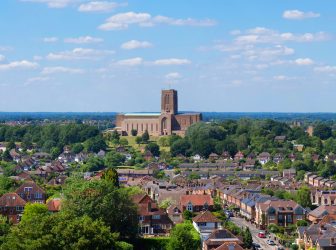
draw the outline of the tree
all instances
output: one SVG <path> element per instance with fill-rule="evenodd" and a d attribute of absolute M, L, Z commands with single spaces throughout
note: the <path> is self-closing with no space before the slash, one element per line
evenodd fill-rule
<path fill-rule="evenodd" d="M 101 179 L 102 178 L 104 180 L 111 182 L 115 187 L 119 188 L 119 182 L 118 173 L 115 168 L 109 168 L 107 169 L 103 172 Z"/>
<path fill-rule="evenodd" d="M 245 248 L 250 248 L 252 247 L 253 239 L 250 231 L 248 227 L 246 227 L 243 233 L 243 241 Z"/>
<path fill-rule="evenodd" d="M 121 138 L 119 141 L 120 145 L 127 146 L 128 144 L 128 140 L 125 138 Z"/>
<path fill-rule="evenodd" d="M 298 203 L 305 208 L 313 206 L 312 205 L 310 195 L 311 193 L 309 187 L 305 186 L 301 186 L 297 192 L 296 197 L 296 202 Z"/>
<path fill-rule="evenodd" d="M 148 143 L 149 139 L 150 139 L 149 134 L 147 130 L 144 130 L 146 131 L 142 134 L 141 138 L 143 143 Z"/>
<path fill-rule="evenodd" d="M 325 140 L 332 136 L 332 131 L 331 127 L 327 126 L 326 124 L 320 123 L 316 125 L 314 129 L 313 135 L 318 137 L 323 140 Z"/>
<path fill-rule="evenodd" d="M 154 156 L 158 157 L 160 154 L 160 149 L 159 145 L 154 142 L 150 142 L 150 143 L 146 145 L 145 149 L 151 152 L 153 155 Z"/>
<path fill-rule="evenodd" d="M 15 149 L 16 147 L 16 146 L 14 141 L 9 141 L 11 142 L 8 142 L 6 146 L 7 150 Z"/>
<path fill-rule="evenodd" d="M 72 153 L 77 154 L 83 151 L 84 148 L 82 144 L 81 143 L 77 143 L 75 144 L 71 147 L 71 149 Z"/>
<path fill-rule="evenodd" d="M 88 152 L 92 152 L 97 153 L 101 150 L 106 150 L 107 146 L 104 140 L 101 136 L 97 136 L 92 138 L 91 138 L 85 141 L 84 143 L 84 147 Z"/>
<path fill-rule="evenodd" d="M 134 238 L 138 232 L 138 225 L 137 208 L 130 198 L 127 189 L 123 188 L 116 188 L 112 182 L 104 180 L 92 180 L 88 182 L 79 178 L 69 178 L 68 183 L 64 190 L 64 201 L 62 204 L 62 210 L 73 215 L 75 217 L 80 217 L 86 215 L 90 217 L 94 220 L 100 219 L 101 218 L 105 225 L 109 226 L 112 232 L 119 232 L 121 238 Z"/>
<path fill-rule="evenodd" d="M 167 250 L 177 250 L 175 249 L 184 250 L 196 250 L 200 249 L 201 243 L 199 235 L 193 227 L 191 223 L 183 223 L 181 224 L 177 224 L 173 230 L 172 229 L 171 235 L 169 241 L 167 245 Z"/>
<path fill-rule="evenodd" d="M 124 155 L 113 151 L 109 152 L 108 152 L 105 157 L 105 165 L 108 167 L 114 167 L 119 166 L 124 163 L 125 159 L 126 159 Z"/>
<path fill-rule="evenodd" d="M 111 133 L 111 138 L 112 142 L 116 144 L 119 143 L 120 138 L 120 134 L 116 131 L 118 130 L 113 130 L 112 135 Z"/>
<path fill-rule="evenodd" d="M 2 157 L 2 159 L 5 161 L 9 162 L 13 160 L 8 149 L 7 149 L 3 152 Z"/>
<path fill-rule="evenodd" d="M 183 216 L 184 220 L 191 220 L 193 216 L 193 213 L 191 211 L 187 210 L 186 209 L 183 213 Z"/>
<path fill-rule="evenodd" d="M 143 139 L 139 136 L 138 135 L 135 139 L 135 141 L 138 145 L 141 144 L 142 140 Z"/>
<path fill-rule="evenodd" d="M 136 129 L 132 129 L 131 132 L 132 137 L 133 136 L 137 136 L 137 132 L 138 133 Z"/>
<path fill-rule="evenodd" d="M 91 157 L 89 158 L 88 158 L 84 165 L 82 167 L 84 171 L 90 172 L 102 170 L 104 168 L 105 168 L 104 160 L 99 157 Z"/>
<path fill-rule="evenodd" d="M 189 142 L 185 139 L 181 139 L 183 138 L 176 140 L 171 144 L 171 154 L 174 156 L 176 156 L 180 154 L 186 156 L 188 151 L 189 151 L 190 147 L 191 147 Z"/>

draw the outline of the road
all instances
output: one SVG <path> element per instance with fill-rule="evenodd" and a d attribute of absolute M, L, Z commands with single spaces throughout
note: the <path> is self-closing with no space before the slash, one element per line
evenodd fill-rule
<path fill-rule="evenodd" d="M 246 221 L 242 218 L 236 217 L 231 217 L 230 220 L 238 226 L 241 227 L 248 227 L 250 230 L 254 242 L 260 244 L 263 250 L 273 250 L 277 247 L 268 245 L 266 242 L 267 239 L 264 239 L 260 238 L 257 236 L 260 230 L 250 223 Z"/>

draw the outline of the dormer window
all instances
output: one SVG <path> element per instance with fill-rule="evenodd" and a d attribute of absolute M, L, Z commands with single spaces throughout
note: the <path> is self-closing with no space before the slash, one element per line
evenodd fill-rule
<path fill-rule="evenodd" d="M 24 192 L 32 192 L 32 189 L 34 188 L 30 187 L 24 187 Z"/>
<path fill-rule="evenodd" d="M 187 205 L 187 210 L 192 212 L 193 210 L 193 206 L 191 202 L 190 201 Z"/>

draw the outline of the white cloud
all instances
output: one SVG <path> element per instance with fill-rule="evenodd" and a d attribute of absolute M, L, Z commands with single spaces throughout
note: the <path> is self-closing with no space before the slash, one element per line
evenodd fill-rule
<path fill-rule="evenodd" d="M 279 81 L 284 81 L 293 80 L 297 79 L 297 77 L 293 77 L 282 75 L 276 75 L 278 76 L 274 76 L 273 79 Z"/>
<path fill-rule="evenodd" d="M 23 60 L 21 61 L 15 61 L 5 64 L 0 64 L 0 70 L 4 70 L 21 69 L 34 69 L 38 67 L 39 65 L 37 63 L 28 61 L 27 60 Z"/>
<path fill-rule="evenodd" d="M 333 66 L 327 65 L 325 66 L 316 67 L 315 66 L 314 71 L 318 72 L 331 73 L 336 73 L 336 66 Z"/>
<path fill-rule="evenodd" d="M 71 4 L 78 2 L 78 0 L 20 0 L 23 2 L 41 3 L 46 4 L 50 8 L 62 8 L 66 7 Z"/>
<path fill-rule="evenodd" d="M 58 41 L 58 38 L 56 37 L 47 37 L 43 38 L 43 41 L 47 43 L 54 43 Z"/>
<path fill-rule="evenodd" d="M 187 59 L 170 58 L 168 59 L 161 59 L 154 61 L 154 64 L 157 65 L 180 65 L 191 64 L 191 61 Z"/>
<path fill-rule="evenodd" d="M 285 33 L 281 33 L 275 30 L 270 29 L 262 27 L 255 27 L 257 28 L 250 29 L 246 31 L 242 34 L 237 36 L 234 40 L 236 44 L 246 44 L 267 43 L 271 43 L 296 42 L 309 42 L 324 41 L 329 39 L 329 35 L 327 33 L 323 32 L 312 33 L 296 34 L 288 32 Z"/>
<path fill-rule="evenodd" d="M 50 60 L 84 60 L 84 59 L 88 60 L 92 60 L 99 59 L 106 56 L 110 55 L 114 53 L 114 51 L 104 50 L 100 50 L 81 48 L 76 48 L 71 51 L 66 51 L 55 53 L 49 53 L 46 58 Z"/>
<path fill-rule="evenodd" d="M 45 75 L 52 74 L 63 73 L 76 74 L 80 74 L 84 73 L 84 70 L 77 68 L 70 68 L 59 66 L 55 66 L 57 67 L 46 67 L 42 70 L 41 74 Z"/>
<path fill-rule="evenodd" d="M 166 74 L 165 77 L 167 80 L 173 80 L 182 78 L 181 74 L 177 72 L 173 72 Z"/>
<path fill-rule="evenodd" d="M 80 36 L 82 37 L 72 38 L 65 38 L 64 41 L 66 43 L 83 44 L 96 43 L 104 42 L 102 38 L 97 38 L 89 36 Z"/>
<path fill-rule="evenodd" d="M 130 41 L 123 43 L 121 46 L 122 49 L 130 50 L 140 48 L 147 48 L 152 47 L 152 44 L 146 41 L 130 40 Z"/>
<path fill-rule="evenodd" d="M 117 65 L 126 66 L 135 66 L 139 65 L 143 63 L 143 59 L 140 57 L 134 57 L 136 58 L 132 58 L 118 61 L 117 64 Z"/>
<path fill-rule="evenodd" d="M 216 24 L 216 22 L 210 19 L 198 20 L 190 18 L 184 19 L 176 19 L 164 16 L 157 16 L 153 17 L 148 13 L 143 13 L 127 12 L 125 13 L 120 13 L 112 16 L 106 20 L 106 22 L 99 26 L 99 29 L 104 30 L 116 30 L 127 29 L 131 25 L 136 25 L 144 27 L 149 27 L 153 26 L 157 24 L 163 24 L 179 26 L 212 26 Z"/>
<path fill-rule="evenodd" d="M 33 83 L 40 82 L 44 82 L 50 80 L 50 78 L 48 77 L 31 77 L 33 78 L 29 78 L 25 83 L 25 85 L 29 85 Z"/>
<path fill-rule="evenodd" d="M 5 56 L 4 56 L 0 54 L 0 62 L 5 60 Z"/>
<path fill-rule="evenodd" d="M 312 59 L 308 58 L 299 58 L 295 60 L 295 64 L 296 64 L 301 66 L 310 65 L 314 64 L 314 61 Z"/>
<path fill-rule="evenodd" d="M 301 20 L 311 18 L 315 18 L 320 17 L 320 15 L 319 13 L 309 12 L 305 12 L 297 10 L 285 10 L 283 14 L 283 18 L 293 20 Z"/>
<path fill-rule="evenodd" d="M 82 4 L 78 7 L 78 11 L 83 12 L 108 12 L 112 11 L 118 7 L 122 6 L 126 6 L 128 4 L 124 3 L 120 4 L 115 2 L 105 1 L 94 1 L 90 2 Z"/>

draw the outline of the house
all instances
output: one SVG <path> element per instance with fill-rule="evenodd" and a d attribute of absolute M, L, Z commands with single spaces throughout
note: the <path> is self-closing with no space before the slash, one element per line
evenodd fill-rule
<path fill-rule="evenodd" d="M 323 205 L 327 206 L 336 205 L 336 190 L 327 190 L 323 191 L 318 191 L 311 195 L 311 198 L 312 204 L 320 206 Z"/>
<path fill-rule="evenodd" d="M 295 144 L 294 143 L 293 148 L 299 152 L 302 152 L 304 148 L 304 145 L 302 144 Z"/>
<path fill-rule="evenodd" d="M 46 184 L 53 186 L 57 186 L 62 185 L 66 182 L 64 181 L 69 177 L 65 176 L 58 176 L 53 178 Z"/>
<path fill-rule="evenodd" d="M 50 199 L 47 203 L 48 211 L 55 213 L 53 212 L 59 212 L 61 208 L 61 199 L 59 198 L 52 198 L 54 199 Z"/>
<path fill-rule="evenodd" d="M 169 217 L 172 221 L 173 222 L 175 223 L 173 224 L 180 223 L 182 222 L 182 212 L 178 206 L 174 205 L 170 205 L 167 209 L 167 213 Z"/>
<path fill-rule="evenodd" d="M 259 162 L 263 165 L 267 163 L 267 162 L 271 160 L 271 156 L 270 153 L 266 152 L 263 152 L 259 154 L 257 158 Z"/>
<path fill-rule="evenodd" d="M 288 169 L 284 169 L 283 172 L 283 177 L 292 180 L 290 179 L 294 179 L 296 176 L 296 169 L 292 168 Z"/>
<path fill-rule="evenodd" d="M 268 200 L 261 203 L 256 203 L 256 217 L 255 221 L 258 227 L 264 229 L 270 224 L 275 224 L 279 226 L 283 226 L 286 227 L 293 224 L 296 224 L 297 221 L 305 219 L 306 210 L 301 206 L 294 201 L 290 200 Z"/>
<path fill-rule="evenodd" d="M 302 230 L 303 232 L 303 238 L 300 233 L 301 239 L 300 239 L 304 246 L 304 249 L 308 249 L 315 248 L 321 250 L 336 249 L 336 226 L 335 228 L 336 215 L 325 215 L 320 222 L 311 224 L 310 226 L 306 227 Z"/>
<path fill-rule="evenodd" d="M 221 227 L 221 220 L 214 216 L 211 212 L 207 210 L 200 213 L 192 219 L 194 228 L 200 233 L 210 233 L 217 229 Z"/>
<path fill-rule="evenodd" d="M 325 178 L 321 177 L 318 177 L 314 179 L 313 184 L 314 182 L 313 186 L 316 187 L 320 187 L 321 185 L 321 181 Z"/>
<path fill-rule="evenodd" d="M 202 157 L 198 154 L 194 154 L 196 155 L 192 156 L 192 159 L 195 161 L 193 162 L 198 162 L 202 160 Z"/>
<path fill-rule="evenodd" d="M 322 205 L 313 210 L 308 213 L 307 218 L 310 222 L 315 223 L 319 222 L 320 221 L 327 215 L 332 214 L 336 214 L 336 205 Z"/>
<path fill-rule="evenodd" d="M 21 154 L 16 151 L 16 149 L 11 149 L 10 152 L 10 156 L 12 157 L 13 161 L 17 162 L 17 164 L 20 160 L 21 162 Z"/>
<path fill-rule="evenodd" d="M 229 152 L 228 151 L 224 151 L 221 156 L 224 160 L 232 160 L 232 158 Z"/>
<path fill-rule="evenodd" d="M 139 230 L 140 234 L 147 235 L 165 235 L 169 233 L 173 226 L 173 223 L 164 209 L 159 208 L 155 202 L 146 194 L 140 194 L 132 197 L 133 202 L 137 205 L 138 209 Z"/>
<path fill-rule="evenodd" d="M 153 155 L 150 151 L 146 151 L 144 154 L 144 159 L 147 161 L 151 161 L 153 159 Z"/>
<path fill-rule="evenodd" d="M 82 163 L 83 162 L 88 158 L 88 154 L 81 152 L 77 154 L 76 154 L 74 158 L 74 161 L 78 163 Z"/>
<path fill-rule="evenodd" d="M 199 212 L 205 210 L 212 210 L 213 208 L 214 202 L 211 196 L 212 195 L 198 195 L 193 194 L 189 195 L 182 195 L 180 198 L 180 208 L 183 213 L 186 210 L 193 212 Z"/>
<path fill-rule="evenodd" d="M 318 177 L 317 175 L 313 174 L 314 175 L 310 175 L 308 178 L 308 184 L 312 186 L 314 186 L 314 179 Z"/>
<path fill-rule="evenodd" d="M 304 182 L 309 183 L 309 177 L 313 175 L 313 173 L 311 172 L 306 172 L 304 175 Z"/>
<path fill-rule="evenodd" d="M 222 244 L 222 245 L 215 249 L 216 250 L 243 250 L 244 248 L 242 246 L 235 242 L 226 242 Z"/>
<path fill-rule="evenodd" d="M 96 155 L 97 157 L 104 158 L 106 154 L 107 153 L 103 150 L 100 150 Z"/>
<path fill-rule="evenodd" d="M 234 159 L 235 161 L 239 161 L 243 159 L 244 158 L 244 154 L 240 151 L 239 151 L 235 154 Z"/>
<path fill-rule="evenodd" d="M 243 244 L 240 239 L 239 239 L 235 236 L 229 231 L 225 229 L 217 229 L 212 232 L 204 242 L 203 240 L 202 249 L 203 250 L 212 250 L 217 248 L 221 246 L 226 243 L 227 244 L 229 245 L 233 243 L 239 244 L 237 245 Z"/>
<path fill-rule="evenodd" d="M 46 194 L 44 190 L 38 186 L 35 182 L 31 181 L 26 181 L 15 191 L 19 196 L 27 202 L 34 203 L 45 203 L 46 199 Z"/>
<path fill-rule="evenodd" d="M 293 163 L 296 159 L 297 158 L 295 154 L 292 153 L 288 155 L 288 159 L 290 159 Z"/>
<path fill-rule="evenodd" d="M 274 141 L 277 142 L 281 143 L 285 141 L 286 140 L 286 136 L 275 136 Z"/>
<path fill-rule="evenodd" d="M 7 148 L 5 144 L 4 143 L 0 143 L 0 153 L 1 153 L 5 152 Z"/>
<path fill-rule="evenodd" d="M 21 198 L 17 193 L 7 193 L 0 197 L 0 214 L 8 218 L 11 222 L 15 224 L 19 222 L 23 213 L 25 204 L 26 204 L 26 201 Z"/>
<path fill-rule="evenodd" d="M 212 161 L 214 161 L 218 159 L 220 157 L 215 153 L 211 153 L 209 156 L 209 160 Z"/>
<path fill-rule="evenodd" d="M 284 160 L 284 157 L 282 153 L 278 153 L 274 155 L 273 160 L 274 163 L 278 164 Z"/>

